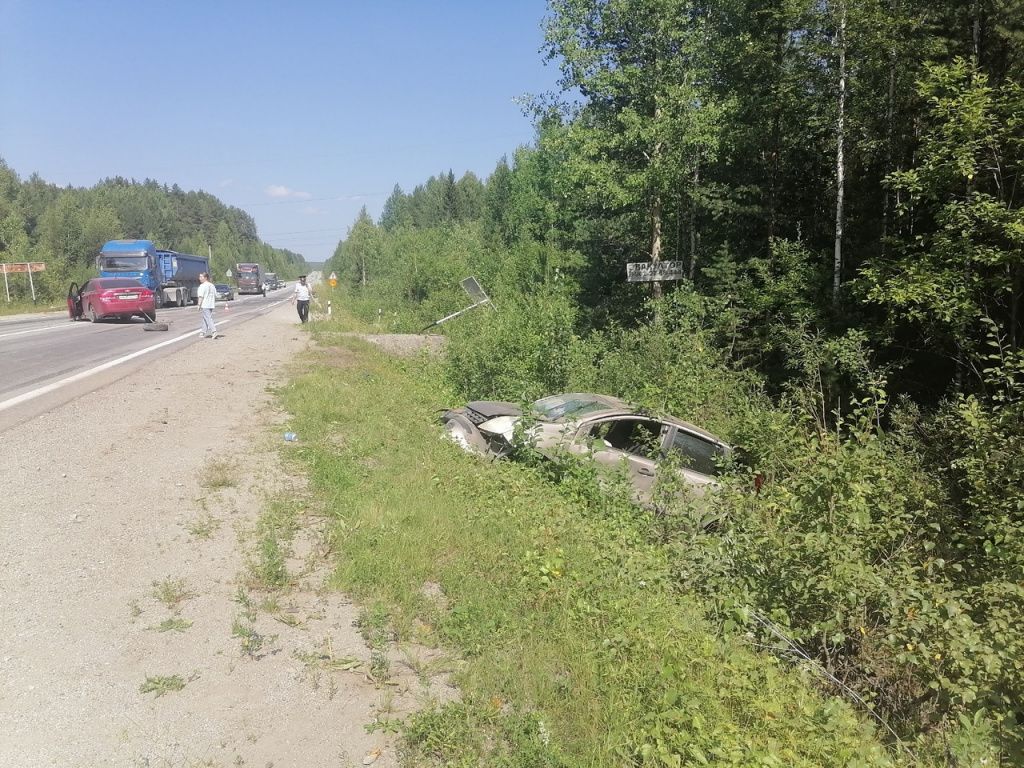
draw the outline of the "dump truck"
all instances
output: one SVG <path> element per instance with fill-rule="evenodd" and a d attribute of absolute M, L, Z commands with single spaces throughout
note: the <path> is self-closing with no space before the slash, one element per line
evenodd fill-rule
<path fill-rule="evenodd" d="M 111 240 L 102 246 L 96 264 L 100 277 L 123 277 L 136 279 L 155 294 L 157 308 L 165 306 L 183 306 L 197 301 L 200 272 L 209 272 L 209 261 L 207 257 L 156 249 L 151 240 Z"/>

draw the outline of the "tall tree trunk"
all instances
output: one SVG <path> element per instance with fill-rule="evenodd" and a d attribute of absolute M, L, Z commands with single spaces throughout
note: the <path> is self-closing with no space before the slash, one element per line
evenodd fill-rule
<path fill-rule="evenodd" d="M 651 260 L 652 264 L 657 264 L 661 261 L 662 241 L 662 202 L 660 194 L 655 193 L 651 206 Z M 661 283 L 656 280 L 653 284 L 653 294 L 656 299 L 660 298 L 662 294 Z"/>
<path fill-rule="evenodd" d="M 1010 341 L 1012 350 L 1015 352 L 1019 349 L 1020 339 L 1020 299 L 1022 287 L 1021 272 L 1021 268 L 1018 264 L 1011 266 L 1013 275 L 1011 293 Z"/>
<path fill-rule="evenodd" d="M 845 184 L 845 165 L 844 152 L 845 118 L 846 60 L 846 0 L 839 0 L 840 8 L 840 21 L 837 41 L 839 57 L 839 73 L 836 166 L 836 184 L 837 188 L 835 226 L 835 238 L 833 272 L 833 304 L 838 303 L 841 282 L 842 264 L 843 211 Z"/>
<path fill-rule="evenodd" d="M 890 48 L 889 58 L 888 89 L 886 115 L 886 142 L 884 174 L 887 175 L 895 170 L 893 166 L 894 161 L 895 119 L 897 57 L 896 43 L 894 38 Z M 892 195 L 888 185 L 884 185 L 883 194 L 882 228 L 881 237 L 881 253 L 884 258 L 887 251 L 892 204 Z M 896 20 L 899 7 L 899 0 L 890 0 L 890 17 Z"/>
<path fill-rule="evenodd" d="M 981 39 L 981 0 L 976 0 L 973 4 L 972 35 L 972 53 L 976 66 L 981 67 L 980 55 Z"/>
<path fill-rule="evenodd" d="M 689 278 L 691 282 L 694 280 L 697 260 L 697 239 L 698 239 L 696 222 L 697 214 L 697 207 L 696 194 L 691 194 L 690 217 L 690 253 Z M 699 163 L 694 167 L 693 178 L 693 189 L 696 191 L 700 176 L 700 168 Z"/>
<path fill-rule="evenodd" d="M 781 157 L 781 119 L 782 107 L 778 84 L 783 75 L 783 70 L 786 35 L 786 31 L 781 24 L 776 28 L 774 93 L 772 101 L 773 111 L 771 125 L 770 152 L 769 161 L 768 240 L 772 240 L 777 234 L 778 193 Z"/>
<path fill-rule="evenodd" d="M 651 264 L 657 264 L 661 261 L 663 214 L 663 204 L 660 190 L 654 190 L 651 202 Z M 662 142 L 656 137 L 650 160 L 650 168 L 657 169 L 660 164 L 660 159 L 662 152 Z M 653 295 L 655 299 L 660 299 L 662 295 L 661 283 L 656 280 L 653 284 Z M 653 117 L 656 128 L 660 122 L 661 109 L 656 103 Z"/>

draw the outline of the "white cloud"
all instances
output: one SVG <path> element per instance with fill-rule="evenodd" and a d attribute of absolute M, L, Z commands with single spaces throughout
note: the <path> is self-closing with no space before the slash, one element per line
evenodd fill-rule
<path fill-rule="evenodd" d="M 264 190 L 266 195 L 273 198 L 284 198 L 307 199 L 312 196 L 310 193 L 291 189 L 283 185 L 268 185 Z"/>
<path fill-rule="evenodd" d="M 232 186 L 234 183 L 234 179 L 228 178 L 223 180 L 219 184 L 220 187 L 224 188 Z"/>

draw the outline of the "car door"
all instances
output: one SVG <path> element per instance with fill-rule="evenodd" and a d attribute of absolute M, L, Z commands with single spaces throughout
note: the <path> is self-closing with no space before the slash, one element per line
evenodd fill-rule
<path fill-rule="evenodd" d="M 81 288 L 81 304 L 84 317 L 90 318 L 89 308 L 92 304 L 94 308 L 99 306 L 96 296 L 99 289 L 98 279 L 94 278 L 87 281 Z M 100 314 L 99 309 L 96 314 Z"/>
<path fill-rule="evenodd" d="M 727 450 L 723 444 L 680 426 L 675 426 L 671 431 L 668 442 L 668 451 L 681 459 L 682 465 L 679 470 L 682 479 L 692 488 L 695 495 L 703 496 L 708 488 L 715 485 L 715 478 L 719 472 L 719 464 L 726 454 Z"/>
<path fill-rule="evenodd" d="M 587 455 L 606 471 L 613 472 L 624 466 L 639 501 L 646 502 L 650 500 L 656 478 L 658 466 L 669 431 L 669 425 L 650 418 L 633 415 L 625 415 L 597 419 L 583 425 L 570 447 L 571 451 L 580 455 Z"/>

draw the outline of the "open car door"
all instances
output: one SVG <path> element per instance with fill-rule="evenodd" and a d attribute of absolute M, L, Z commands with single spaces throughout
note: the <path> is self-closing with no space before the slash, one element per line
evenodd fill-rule
<path fill-rule="evenodd" d="M 77 283 L 72 282 L 69 288 L 67 299 L 67 306 L 69 317 L 73 322 L 84 318 L 84 314 L 82 306 L 81 289 Z"/>

